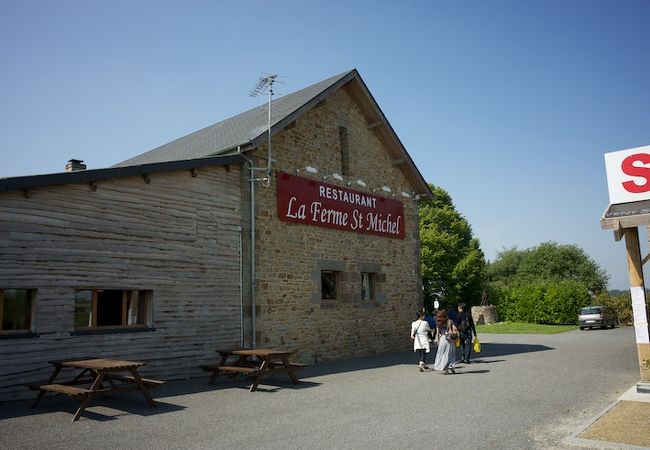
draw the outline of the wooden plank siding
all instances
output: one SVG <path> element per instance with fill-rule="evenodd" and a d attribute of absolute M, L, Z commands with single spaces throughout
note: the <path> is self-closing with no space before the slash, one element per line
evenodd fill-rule
<path fill-rule="evenodd" d="M 34 396 L 22 383 L 45 379 L 52 372 L 48 360 L 90 355 L 116 359 L 144 361 L 143 375 L 164 379 L 178 379 L 202 374 L 198 364 L 214 358 L 214 348 L 235 347 L 240 344 L 240 233 L 242 222 L 241 182 L 240 167 L 234 166 L 227 172 L 223 166 L 198 168 L 196 178 L 187 170 L 151 174 L 149 185 L 140 177 L 101 181 L 94 192 L 87 183 L 33 188 L 29 199 L 20 191 L 0 191 L 0 289 L 25 288 L 36 289 L 33 330 L 39 337 L 0 340 L 0 401 Z M 137 289 L 153 291 L 153 331 L 91 335 L 70 335 L 74 330 L 75 290 L 94 289 Z"/>

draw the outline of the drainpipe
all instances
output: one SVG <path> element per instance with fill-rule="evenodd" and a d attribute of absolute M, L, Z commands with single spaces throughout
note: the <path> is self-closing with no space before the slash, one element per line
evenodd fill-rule
<path fill-rule="evenodd" d="M 256 274 L 255 251 L 255 241 L 256 237 L 255 232 L 256 225 L 255 220 L 255 169 L 252 160 L 242 154 L 241 150 L 241 146 L 237 146 L 237 154 L 247 161 L 249 168 L 250 196 L 250 207 L 251 211 L 250 215 L 251 229 L 250 233 L 251 247 L 250 257 L 251 259 L 251 317 L 252 339 L 251 344 L 253 348 L 256 348 L 256 289 L 255 284 Z M 242 316 L 243 314 L 243 307 L 242 309 Z"/>
<path fill-rule="evenodd" d="M 239 261 L 240 283 L 240 347 L 244 348 L 244 315 L 243 308 L 244 310 L 243 277 L 243 240 L 242 236 L 243 230 L 242 226 L 238 226 L 239 240 Z"/>

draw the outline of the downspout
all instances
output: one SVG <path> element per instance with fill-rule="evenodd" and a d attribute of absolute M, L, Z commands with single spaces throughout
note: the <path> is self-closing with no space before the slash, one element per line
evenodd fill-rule
<path fill-rule="evenodd" d="M 250 233 L 251 245 L 251 250 L 250 254 L 251 262 L 250 264 L 251 268 L 251 328 L 252 340 L 251 342 L 252 348 L 256 348 L 256 290 L 255 285 L 256 275 L 255 252 L 255 242 L 256 237 L 255 230 L 256 226 L 255 217 L 255 168 L 252 160 L 245 156 L 241 151 L 241 146 L 237 146 L 237 154 L 247 161 L 249 168 L 250 196 L 250 223 L 251 229 Z M 243 306 L 242 308 L 242 317 L 243 315 Z M 243 325 L 242 327 L 242 335 L 243 333 Z"/>
<path fill-rule="evenodd" d="M 243 230 L 242 226 L 238 226 L 239 238 L 239 259 L 240 291 L 240 347 L 244 347 L 244 305 L 243 282 L 243 241 L 242 236 Z"/>

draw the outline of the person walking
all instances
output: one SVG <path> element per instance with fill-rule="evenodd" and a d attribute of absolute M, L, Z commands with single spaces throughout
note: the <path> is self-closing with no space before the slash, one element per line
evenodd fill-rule
<path fill-rule="evenodd" d="M 417 319 L 411 324 L 411 338 L 413 341 L 413 347 L 414 351 L 419 353 L 419 370 L 422 372 L 429 367 L 426 364 L 426 354 L 430 352 L 430 345 L 429 336 L 431 329 L 425 319 L 425 315 L 424 311 L 419 311 L 417 314 Z"/>
<path fill-rule="evenodd" d="M 470 359 L 472 348 L 472 341 L 477 335 L 475 325 L 472 316 L 466 309 L 466 304 L 461 302 L 458 306 L 458 314 L 456 323 L 459 333 L 461 345 L 461 356 L 460 363 L 470 364 Z"/>
<path fill-rule="evenodd" d="M 457 319 L 457 315 L 456 310 L 452 304 L 449 304 L 447 307 L 447 313 L 450 320 L 455 324 Z"/>
<path fill-rule="evenodd" d="M 435 358 L 433 369 L 444 372 L 444 374 L 448 374 L 449 372 L 456 373 L 453 365 L 455 361 L 455 341 L 458 336 L 458 331 L 453 321 L 449 319 L 447 311 L 443 309 L 438 312 L 437 317 L 437 328 L 436 339 L 438 343 L 438 349 Z"/>

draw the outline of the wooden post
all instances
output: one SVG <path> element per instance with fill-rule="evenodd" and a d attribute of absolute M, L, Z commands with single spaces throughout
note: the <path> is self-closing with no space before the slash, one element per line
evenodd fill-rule
<path fill-rule="evenodd" d="M 648 338 L 648 319 L 645 304 L 645 293 L 644 280 L 640 250 L 638 228 L 625 228 L 625 241 L 626 245 L 630 286 L 633 308 L 635 332 L 639 362 L 640 374 L 640 382 L 645 383 L 650 382 L 650 342 Z"/>

